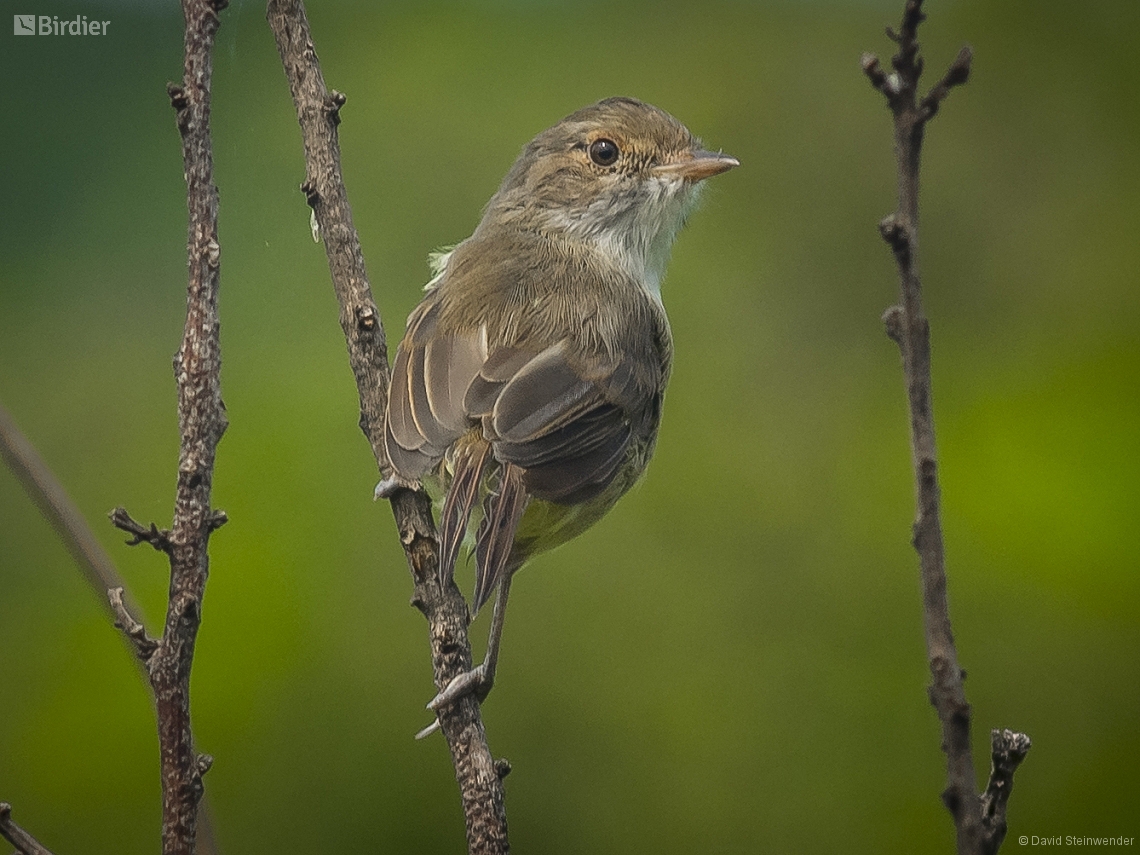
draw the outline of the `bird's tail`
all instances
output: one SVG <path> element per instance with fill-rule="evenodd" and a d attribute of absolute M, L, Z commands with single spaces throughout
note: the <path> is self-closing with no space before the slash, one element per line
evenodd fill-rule
<path fill-rule="evenodd" d="M 490 452 L 490 444 L 481 440 L 463 444 L 458 447 L 453 464 L 453 474 L 440 515 L 440 536 L 439 581 L 444 589 L 451 582 L 459 550 L 464 538 L 472 511 L 478 498 Z"/>
<path fill-rule="evenodd" d="M 496 586 L 506 573 L 516 569 L 508 566 L 517 528 L 530 498 L 523 483 L 523 470 L 514 464 L 506 463 L 501 465 L 497 489 L 488 495 L 484 503 L 485 513 L 476 538 L 477 577 L 473 603 L 473 614 L 477 613 L 490 597 Z"/>

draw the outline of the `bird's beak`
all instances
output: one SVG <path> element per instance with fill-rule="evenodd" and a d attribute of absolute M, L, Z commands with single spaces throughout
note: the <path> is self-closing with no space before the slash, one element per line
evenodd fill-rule
<path fill-rule="evenodd" d="M 726 154 L 699 149 L 684 152 L 678 159 L 653 167 L 652 171 L 654 175 L 665 177 L 679 177 L 687 181 L 696 182 L 721 173 L 740 165 L 737 159 Z"/>

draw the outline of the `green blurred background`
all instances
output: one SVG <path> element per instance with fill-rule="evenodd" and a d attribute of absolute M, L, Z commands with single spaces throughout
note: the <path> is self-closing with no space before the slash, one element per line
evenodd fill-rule
<path fill-rule="evenodd" d="M 566 113 L 606 95 L 632 94 L 662 106 L 744 165 L 715 181 L 677 246 L 665 290 L 679 352 L 657 456 L 646 480 L 597 529 L 525 570 L 515 584 L 498 686 L 484 709 L 492 749 L 515 765 L 506 787 L 513 846 L 523 853 L 952 852 L 937 721 L 928 703 L 916 561 L 908 543 L 913 494 L 898 355 L 878 320 L 895 295 L 895 269 L 875 225 L 895 204 L 889 113 L 858 70 L 861 50 L 890 53 L 881 25 L 898 20 L 902 2 L 443 2 L 415 4 L 314 3 L 309 11 L 328 83 L 348 95 L 341 132 L 346 178 L 377 297 L 394 341 L 427 276 L 426 253 L 465 237 L 523 143 Z M 931 320 L 952 610 L 973 709 L 980 775 L 991 726 L 1026 730 L 1035 742 L 1011 802 L 1009 852 L 1020 835 L 1140 835 L 1140 586 L 1137 575 L 1140 204 L 1140 3 L 1080 3 L 931 1 L 923 40 L 933 81 L 964 41 L 976 48 L 975 78 L 952 96 L 927 134 L 921 259 Z M 223 389 L 231 423 L 218 457 L 214 499 L 232 520 L 216 537 L 193 684 L 195 736 L 217 762 L 206 779 L 225 853 L 462 851 L 460 806 L 443 740 L 412 741 L 432 689 L 424 619 L 408 605 L 411 587 L 387 506 L 370 501 L 376 470 L 362 435 L 323 250 L 310 238 L 299 132 L 261 3 L 238 0 L 221 16 L 213 113 L 223 252 Z M 150 549 L 127 549 L 104 515 L 120 503 L 139 519 L 169 524 L 178 444 L 171 357 L 179 341 L 185 298 L 185 208 L 179 141 L 163 86 L 181 75 L 181 18 L 176 7 L 12 0 L 7 11 L 111 19 L 106 38 L 14 38 L 6 28 L 0 52 L 4 209 L 0 241 L 0 397 L 73 494 L 157 627 L 167 583 L 163 562 Z M 155 852 L 160 831 L 156 739 L 148 695 L 100 605 L 9 473 L 0 470 L 0 797 L 56 852 Z"/>

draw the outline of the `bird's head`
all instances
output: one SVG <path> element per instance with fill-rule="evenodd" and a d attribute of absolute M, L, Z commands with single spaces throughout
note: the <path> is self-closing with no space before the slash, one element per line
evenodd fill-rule
<path fill-rule="evenodd" d="M 740 165 L 734 157 L 706 150 L 684 125 L 663 110 L 631 98 L 613 97 L 579 110 L 534 138 L 524 149 L 488 205 L 480 229 L 506 227 L 538 232 L 591 247 L 657 290 L 673 239 L 696 203 L 702 180 Z"/>

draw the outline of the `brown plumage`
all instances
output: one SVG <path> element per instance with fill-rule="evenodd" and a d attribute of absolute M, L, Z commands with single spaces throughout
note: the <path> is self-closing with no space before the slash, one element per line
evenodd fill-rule
<path fill-rule="evenodd" d="M 477 526 L 475 610 L 531 556 L 568 540 L 600 518 L 641 475 L 653 451 L 672 358 L 672 340 L 658 290 L 671 244 L 695 200 L 699 180 L 737 165 L 735 159 L 705 151 L 685 127 L 663 111 L 632 99 L 613 98 L 582 109 L 535 138 L 523 151 L 492 200 L 474 234 L 441 259 L 423 300 L 411 315 L 395 359 L 385 442 L 397 483 L 434 482 L 444 494 L 440 517 L 441 581 L 449 582 L 467 528 Z"/>
<path fill-rule="evenodd" d="M 481 235 L 457 248 L 448 261 L 445 276 L 413 314 L 397 354 L 389 406 L 388 450 L 392 464 L 403 478 L 421 478 L 441 462 L 454 445 L 451 506 L 460 501 L 461 515 L 443 527 L 441 568 L 448 578 L 487 464 L 515 464 L 528 497 L 565 505 L 587 502 L 604 491 L 630 453 L 647 458 L 655 437 L 661 396 L 672 358 L 668 326 L 661 306 L 623 272 L 609 278 L 594 275 L 548 237 L 538 234 Z M 510 552 L 499 549 L 503 561 L 490 568 L 480 564 L 475 609 L 481 606 L 510 562 Z M 455 291 L 477 295 L 483 311 L 473 320 L 446 299 Z M 616 340 L 632 344 L 622 352 L 605 345 Z M 501 536 L 513 536 L 515 524 L 506 524 Z M 562 288 L 551 289 L 551 281 L 564 283 Z M 515 554 L 516 564 L 530 556 Z"/>

